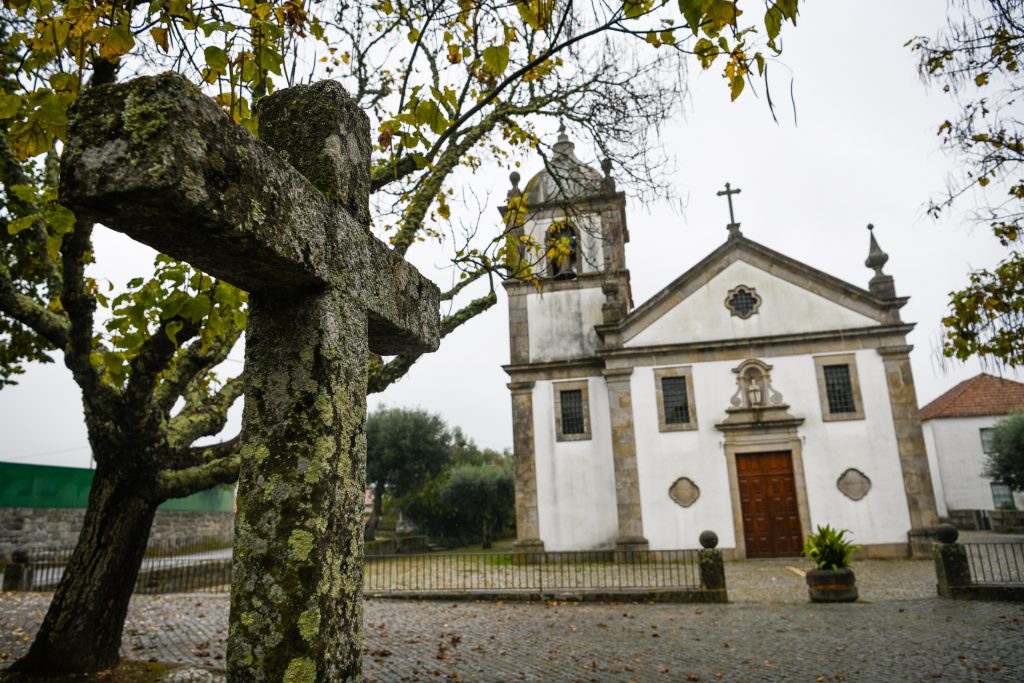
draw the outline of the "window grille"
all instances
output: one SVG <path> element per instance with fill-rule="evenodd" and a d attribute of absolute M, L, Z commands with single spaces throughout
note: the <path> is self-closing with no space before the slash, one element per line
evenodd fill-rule
<path fill-rule="evenodd" d="M 845 364 L 841 365 L 825 365 L 823 368 L 829 412 L 833 414 L 842 413 L 853 413 L 857 412 L 850 375 L 849 366 Z"/>
<path fill-rule="evenodd" d="M 753 313 L 757 312 L 761 300 L 755 291 L 744 286 L 740 286 L 730 292 L 726 304 L 732 314 L 744 319 L 750 317 Z"/>
<path fill-rule="evenodd" d="M 585 431 L 582 391 L 578 389 L 572 390 L 561 390 L 560 395 L 562 433 L 567 435 L 572 434 L 584 434 L 586 430 Z"/>
<path fill-rule="evenodd" d="M 664 419 L 666 424 L 686 424 L 690 422 L 690 414 L 685 376 L 676 377 L 661 377 L 664 411 Z"/>
<path fill-rule="evenodd" d="M 992 482 L 990 485 L 995 509 L 1016 509 L 1016 507 L 1010 487 L 1006 483 Z"/>

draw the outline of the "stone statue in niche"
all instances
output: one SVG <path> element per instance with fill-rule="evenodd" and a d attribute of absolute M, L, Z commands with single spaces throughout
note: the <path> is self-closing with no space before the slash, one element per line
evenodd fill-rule
<path fill-rule="evenodd" d="M 737 390 L 730 402 L 734 408 L 756 409 L 768 406 L 778 406 L 783 404 L 783 396 L 772 387 L 770 372 L 773 366 L 756 359 L 747 359 L 732 371 L 737 374 Z"/>

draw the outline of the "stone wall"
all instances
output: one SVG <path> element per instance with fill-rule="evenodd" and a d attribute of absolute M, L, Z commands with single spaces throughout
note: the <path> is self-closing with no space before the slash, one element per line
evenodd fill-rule
<path fill-rule="evenodd" d="M 77 541 L 85 510 L 70 508 L 0 508 L 0 558 L 8 557 L 12 551 L 19 548 L 32 549 L 73 546 Z M 233 534 L 234 513 L 228 512 L 158 510 L 153 524 L 150 542 L 160 544 L 164 543 L 178 545 L 190 540 L 214 537 L 222 538 Z"/>

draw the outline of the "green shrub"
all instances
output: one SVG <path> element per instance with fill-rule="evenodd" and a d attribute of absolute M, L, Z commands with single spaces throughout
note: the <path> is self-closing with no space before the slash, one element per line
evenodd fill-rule
<path fill-rule="evenodd" d="M 804 544 L 804 554 L 816 563 L 816 569 L 830 569 L 834 571 L 849 567 L 852 554 L 861 549 L 846 540 L 845 536 L 849 530 L 835 530 L 830 525 L 819 526 L 816 533 L 809 535 Z"/>

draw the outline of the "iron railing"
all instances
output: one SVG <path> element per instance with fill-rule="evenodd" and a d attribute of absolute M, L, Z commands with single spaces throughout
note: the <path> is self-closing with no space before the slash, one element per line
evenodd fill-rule
<path fill-rule="evenodd" d="M 205 537 L 194 539 L 178 539 L 149 543 L 142 562 L 135 587 L 136 593 L 159 593 L 227 590 L 231 578 L 232 541 L 230 537 Z M 73 552 L 73 547 L 39 548 L 16 551 L 11 559 L 27 565 L 30 572 L 30 580 L 26 587 L 30 591 L 53 591 L 59 583 Z"/>
<path fill-rule="evenodd" d="M 364 570 L 364 590 L 369 595 L 385 595 L 443 593 L 524 593 L 542 595 L 560 592 L 654 590 L 664 589 L 697 590 L 701 587 L 698 552 L 694 550 L 671 550 L 667 551 L 597 551 L 532 553 L 508 552 L 378 556 L 366 558 Z"/>
<path fill-rule="evenodd" d="M 966 553 L 972 582 L 976 584 L 1024 584 L 1024 542 L 992 542 L 990 543 L 962 543 Z"/>
<path fill-rule="evenodd" d="M 596 551 L 531 553 L 519 552 L 502 552 L 366 556 L 364 567 L 364 592 L 372 596 L 424 594 L 519 594 L 541 596 L 570 592 L 693 591 L 701 588 L 698 550 L 669 550 L 665 551 Z M 232 550 L 226 539 L 206 539 L 183 545 L 153 544 L 147 550 L 135 587 L 135 593 L 208 592 L 226 592 L 230 587 Z M 72 552 L 71 547 L 28 551 L 27 564 L 31 569 L 30 591 L 53 591 L 59 583 Z"/>

